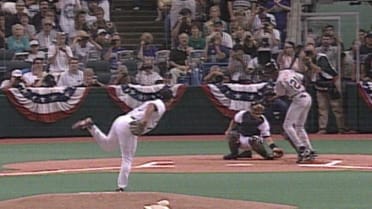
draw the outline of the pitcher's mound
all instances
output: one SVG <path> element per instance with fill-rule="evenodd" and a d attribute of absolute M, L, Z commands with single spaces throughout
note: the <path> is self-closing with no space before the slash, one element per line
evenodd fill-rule
<path fill-rule="evenodd" d="M 217 209 L 238 208 L 261 209 L 293 209 L 297 207 L 292 206 L 255 202 L 248 201 L 232 200 L 194 196 L 164 193 L 140 192 L 123 192 L 121 193 L 107 192 L 101 193 L 89 193 L 67 194 L 62 194 L 40 195 L 16 199 L 4 201 L 0 202 L 0 208 L 25 209 L 35 208 L 40 209 L 88 209 L 100 209 L 104 208 L 117 209 L 143 209 L 145 205 L 153 204 L 160 200 L 169 200 L 171 209 Z"/>

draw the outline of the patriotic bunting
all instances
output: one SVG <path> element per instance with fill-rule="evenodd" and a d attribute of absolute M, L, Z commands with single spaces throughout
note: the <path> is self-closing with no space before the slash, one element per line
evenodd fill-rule
<path fill-rule="evenodd" d="M 171 106 L 172 109 L 176 103 L 180 100 L 186 90 L 186 86 L 182 84 L 178 84 L 170 86 L 167 86 L 163 84 L 154 85 L 150 86 L 145 86 L 129 84 L 127 85 L 111 85 L 106 88 L 109 95 L 113 100 L 124 112 L 128 112 L 134 108 L 140 105 L 144 102 L 149 100 L 153 100 L 159 98 L 158 91 L 164 88 L 168 87 L 173 91 L 174 100 Z"/>
<path fill-rule="evenodd" d="M 84 100 L 88 93 L 88 89 L 83 87 L 74 88 L 70 87 L 54 87 L 52 88 L 11 88 L 5 92 L 9 100 L 22 115 L 31 120 L 43 122 L 47 123 L 51 123 L 67 117 L 77 110 Z"/>
<path fill-rule="evenodd" d="M 205 93 L 210 100 L 217 109 L 224 115 L 231 118 L 233 117 L 235 113 L 241 110 L 245 110 L 250 108 L 250 102 L 255 101 L 262 100 L 265 89 L 274 87 L 272 83 L 260 83 L 256 84 L 213 84 L 203 85 L 202 88 Z"/>
<path fill-rule="evenodd" d="M 364 100 L 367 105 L 371 108 L 372 108 L 372 82 L 368 81 L 361 81 L 358 86 L 359 93 Z"/>

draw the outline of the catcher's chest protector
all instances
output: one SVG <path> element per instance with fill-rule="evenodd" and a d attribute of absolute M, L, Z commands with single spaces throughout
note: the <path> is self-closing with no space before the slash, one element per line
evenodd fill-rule
<path fill-rule="evenodd" d="M 260 131 L 258 128 L 258 126 L 264 122 L 264 119 L 262 117 L 256 118 L 251 115 L 250 112 L 246 112 L 245 114 L 244 112 L 242 119 L 242 123 L 239 124 L 238 129 L 239 133 L 243 135 L 243 136 L 247 136 L 260 135 Z"/>

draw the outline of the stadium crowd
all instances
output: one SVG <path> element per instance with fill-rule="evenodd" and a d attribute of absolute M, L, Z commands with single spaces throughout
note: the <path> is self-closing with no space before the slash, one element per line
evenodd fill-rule
<path fill-rule="evenodd" d="M 338 81 L 356 81 L 356 66 L 357 54 L 360 54 L 361 71 L 360 76 L 361 80 L 372 80 L 372 31 L 360 29 L 359 36 L 349 48 L 345 47 L 334 26 L 330 24 L 324 25 L 320 34 L 314 33 L 310 27 L 308 35 L 303 43 L 296 43 L 287 39 L 287 22 L 291 9 L 291 0 L 283 0 L 158 0 L 156 21 L 164 21 L 166 34 L 171 43 L 169 48 L 160 48 L 155 44 L 153 35 L 145 30 L 141 36 L 137 51 L 126 50 L 122 43 L 122 38 L 110 16 L 110 0 L 19 0 L 15 1 L 1 1 L 0 24 L 0 50 L 14 53 L 13 60 L 19 60 L 30 63 L 30 67 L 23 69 L 9 69 L 4 76 L 1 89 L 12 87 L 95 86 L 113 85 L 133 83 L 143 85 L 184 83 L 190 85 L 197 85 L 209 83 L 233 83 L 248 84 L 271 81 L 270 71 L 291 68 L 305 75 L 306 87 L 315 88 L 319 107 L 325 111 L 318 113 L 322 116 L 328 114 L 328 102 L 339 121 L 339 129 L 341 133 L 348 129 L 343 126 L 342 87 Z M 106 61 L 109 65 L 107 73 L 109 77 L 105 83 L 88 63 L 92 61 Z M 143 1 L 133 0 L 133 10 L 142 10 Z M 320 122 L 320 132 L 324 133 L 327 119 Z M 133 60 L 135 72 L 128 63 Z"/>

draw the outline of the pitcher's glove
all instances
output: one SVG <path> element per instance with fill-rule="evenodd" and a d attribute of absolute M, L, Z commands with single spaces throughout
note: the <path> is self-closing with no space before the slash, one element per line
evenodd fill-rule
<path fill-rule="evenodd" d="M 145 130 L 146 125 L 145 123 L 140 121 L 135 120 L 131 122 L 130 121 L 129 126 L 130 130 L 133 135 L 139 136 L 143 134 Z"/>
<path fill-rule="evenodd" d="M 283 157 L 284 153 L 283 149 L 279 148 L 280 147 L 276 147 L 272 149 L 272 151 L 274 159 L 277 159 Z"/>

